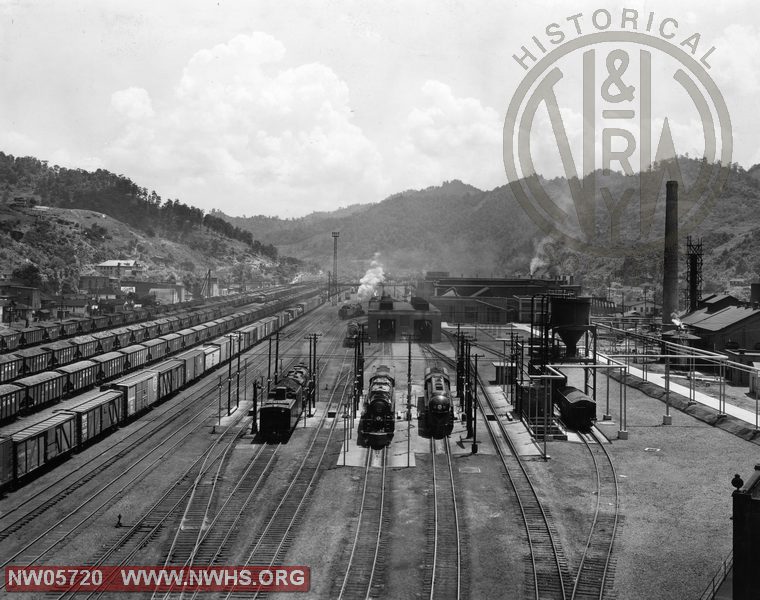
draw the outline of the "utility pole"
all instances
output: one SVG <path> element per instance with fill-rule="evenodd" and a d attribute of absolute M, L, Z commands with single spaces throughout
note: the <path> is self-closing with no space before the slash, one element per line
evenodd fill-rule
<path fill-rule="evenodd" d="M 275 365 L 274 380 L 274 384 L 277 385 L 278 383 L 278 379 L 279 373 L 278 369 L 279 353 L 279 328 L 275 334 Z"/>
<path fill-rule="evenodd" d="M 271 368 L 272 346 L 272 339 L 270 334 L 268 341 L 268 360 L 267 383 L 267 396 L 269 395 L 271 383 Z"/>
<path fill-rule="evenodd" d="M 236 398 L 236 409 L 239 408 L 240 388 L 240 362 L 242 346 L 242 342 L 241 341 L 242 337 L 242 333 L 238 331 L 237 333 L 238 339 L 237 365 L 237 375 Z"/>
<path fill-rule="evenodd" d="M 407 445 L 407 467 L 410 467 L 411 445 L 411 413 L 412 381 L 411 377 L 412 357 L 412 341 L 417 339 L 417 336 L 410 334 L 403 334 L 403 338 L 407 340 L 408 344 L 408 358 L 407 381 L 407 412 L 406 419 L 408 424 L 407 431 L 408 442 Z"/>
<path fill-rule="evenodd" d="M 257 409 L 258 391 L 259 389 L 258 382 L 254 377 L 253 388 L 253 406 L 252 411 L 253 411 L 252 434 L 258 434 L 257 421 Z"/>
<path fill-rule="evenodd" d="M 477 397 L 478 375 L 478 358 L 486 355 L 482 354 L 474 354 L 475 361 L 474 378 L 473 399 L 472 404 L 473 440 L 471 448 L 471 453 L 475 455 L 478 451 L 477 436 Z"/>
<path fill-rule="evenodd" d="M 230 416 L 231 412 L 230 408 L 231 396 L 231 383 L 232 375 L 231 370 L 233 357 L 232 352 L 232 340 L 235 334 L 227 334 L 226 336 L 229 341 L 228 364 L 228 386 L 227 409 L 227 416 Z"/>
<path fill-rule="evenodd" d="M 332 231 L 332 236 L 334 241 L 333 256 L 333 292 L 335 297 L 339 293 L 338 278 L 338 240 L 340 233 L 336 231 Z"/>

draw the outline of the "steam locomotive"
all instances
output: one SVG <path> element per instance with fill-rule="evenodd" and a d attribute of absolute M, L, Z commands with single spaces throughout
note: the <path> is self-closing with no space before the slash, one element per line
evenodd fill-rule
<path fill-rule="evenodd" d="M 349 303 L 342 305 L 338 312 L 339 318 L 343 320 L 352 318 L 364 315 L 364 312 L 361 303 Z"/>
<path fill-rule="evenodd" d="M 310 373 L 305 365 L 299 364 L 288 372 L 269 393 L 260 410 L 260 418 L 259 431 L 263 440 L 269 442 L 279 442 L 286 441 L 295 427 L 303 411 L 308 397 Z"/>
<path fill-rule="evenodd" d="M 438 367 L 426 368 L 424 382 L 424 413 L 426 431 L 435 439 L 440 439 L 450 435 L 453 429 L 454 417 L 453 401 L 450 390 L 450 378 L 446 369 Z"/>
<path fill-rule="evenodd" d="M 394 393 L 395 379 L 391 377 L 389 366 L 379 365 L 370 380 L 364 407 L 359 424 L 359 434 L 356 442 L 363 447 L 369 446 L 373 449 L 381 449 L 389 445 L 394 435 L 395 421 L 395 410 Z"/>

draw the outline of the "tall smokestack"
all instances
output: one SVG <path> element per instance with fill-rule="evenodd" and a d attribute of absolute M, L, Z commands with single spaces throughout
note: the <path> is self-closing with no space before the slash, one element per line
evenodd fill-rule
<path fill-rule="evenodd" d="M 671 314 L 678 311 L 678 186 L 677 181 L 666 181 L 665 228 L 663 274 L 663 293 L 662 324 L 671 325 Z"/>

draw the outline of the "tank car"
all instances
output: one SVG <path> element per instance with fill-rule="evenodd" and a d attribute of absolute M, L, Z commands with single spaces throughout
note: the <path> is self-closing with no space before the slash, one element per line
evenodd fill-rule
<path fill-rule="evenodd" d="M 567 386 L 556 389 L 554 401 L 559 408 L 562 419 L 567 427 L 582 432 L 586 432 L 590 431 L 596 418 L 596 404 L 593 399 L 576 388 L 571 386 Z"/>
<path fill-rule="evenodd" d="M 286 442 L 295 427 L 303 411 L 308 391 L 309 372 L 306 366 L 302 364 L 290 370 L 269 393 L 260 410 L 260 418 L 259 431 L 265 442 Z"/>
<path fill-rule="evenodd" d="M 358 444 L 363 447 L 369 446 L 373 449 L 381 449 L 389 445 L 394 435 L 395 423 L 395 409 L 394 392 L 395 380 L 392 376 L 388 366 L 380 365 L 370 379 L 367 394 L 359 424 L 359 434 L 357 440 Z"/>
<path fill-rule="evenodd" d="M 450 435 L 453 429 L 454 417 L 454 411 L 453 400 L 450 389 L 450 378 L 446 369 L 438 367 L 430 367 L 425 370 L 424 387 L 425 392 L 424 399 L 425 423 L 427 430 L 433 438 L 440 439 Z"/>

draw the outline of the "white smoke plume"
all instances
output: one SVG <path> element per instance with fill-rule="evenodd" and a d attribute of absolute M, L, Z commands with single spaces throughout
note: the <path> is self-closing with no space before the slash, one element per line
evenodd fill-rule
<path fill-rule="evenodd" d="M 531 260 L 530 265 L 530 276 L 533 277 L 540 268 L 550 266 L 545 259 L 545 247 L 547 243 L 551 242 L 551 237 L 546 236 L 537 244 L 534 256 Z"/>
<path fill-rule="evenodd" d="M 360 280 L 360 286 L 357 292 L 358 300 L 362 302 L 369 300 L 372 296 L 376 286 L 384 281 L 384 275 L 383 266 L 379 261 L 380 254 L 376 252 L 370 264 L 370 267 L 365 274 Z"/>

